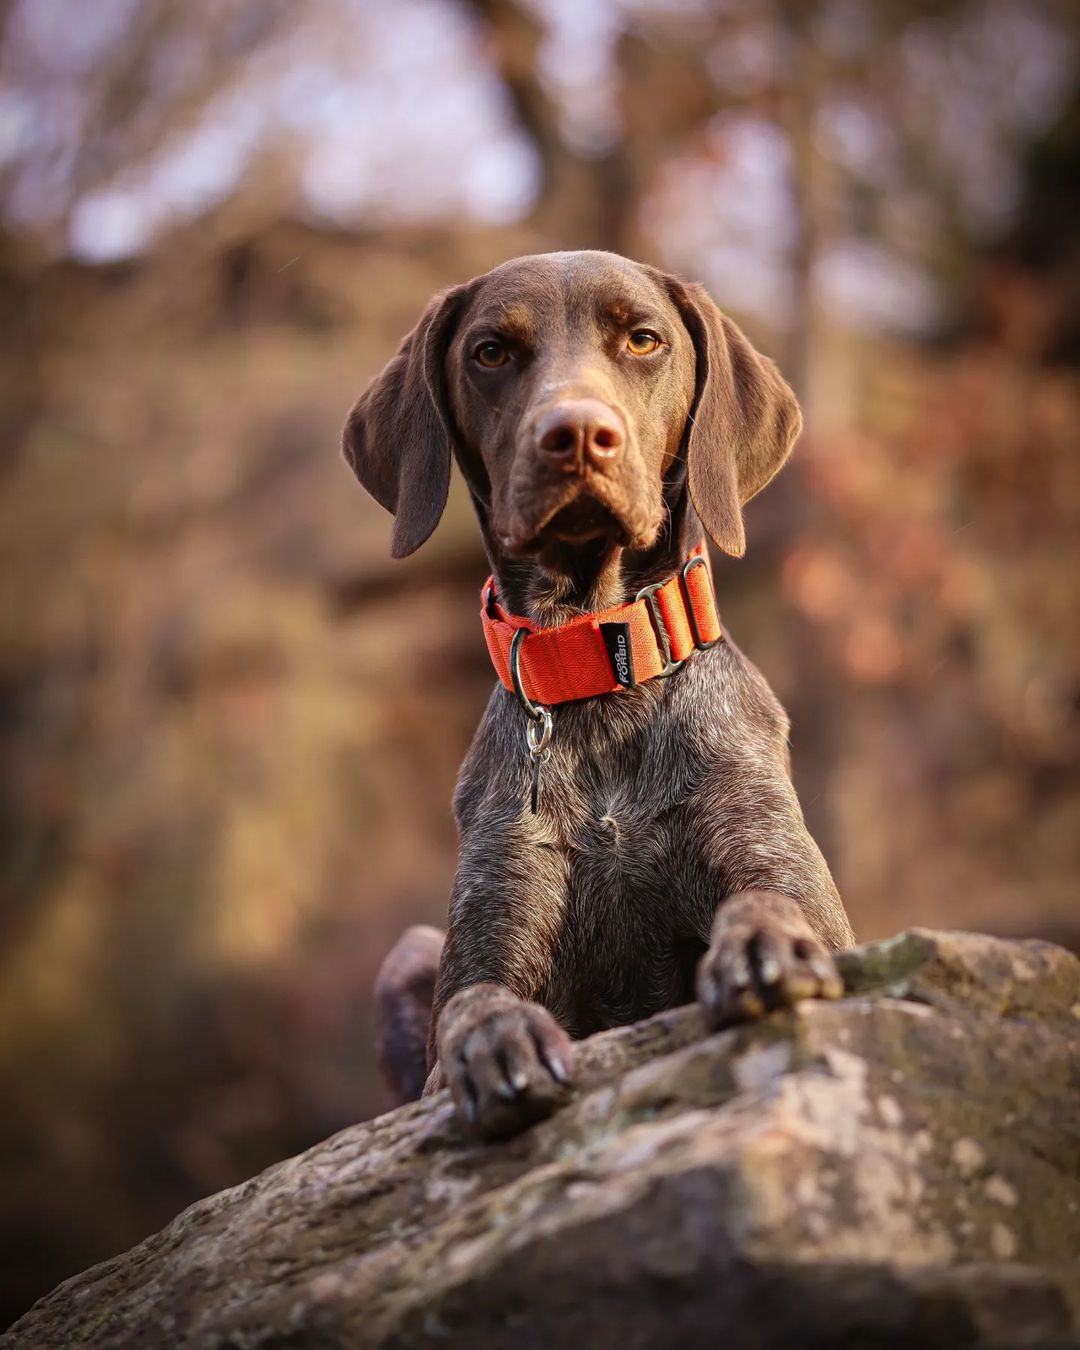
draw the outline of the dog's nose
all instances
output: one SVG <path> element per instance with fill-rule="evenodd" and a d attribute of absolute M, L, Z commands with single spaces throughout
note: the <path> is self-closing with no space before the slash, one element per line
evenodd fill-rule
<path fill-rule="evenodd" d="M 546 457 L 568 470 L 582 466 L 586 460 L 599 465 L 616 458 L 624 445 L 625 433 L 618 417 L 611 408 L 596 399 L 581 399 L 558 404 L 543 414 L 536 425 L 537 445 Z"/>

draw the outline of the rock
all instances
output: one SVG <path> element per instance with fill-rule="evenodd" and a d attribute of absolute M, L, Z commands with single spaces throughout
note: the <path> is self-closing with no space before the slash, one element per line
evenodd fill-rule
<path fill-rule="evenodd" d="M 92 1347 L 352 1350 L 356 1347 L 715 1347 L 1080 1347 L 1080 961 L 1051 944 L 916 930 L 843 956 L 847 996 L 840 1004 L 808 1003 L 754 1025 L 706 1037 L 696 1009 L 684 1008 L 595 1037 L 580 1047 L 580 1089 L 558 1115 L 500 1146 L 468 1144 L 458 1129 L 445 1093 L 356 1126 L 246 1183 L 192 1206 L 157 1236 L 59 1286 L 0 1339 L 4 1350 Z"/>

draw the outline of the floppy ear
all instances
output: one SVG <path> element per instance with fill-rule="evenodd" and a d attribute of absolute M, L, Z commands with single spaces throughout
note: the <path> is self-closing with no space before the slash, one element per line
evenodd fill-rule
<path fill-rule="evenodd" d="M 696 353 L 696 388 L 685 440 L 690 498 L 706 530 L 723 552 L 741 557 L 747 548 L 741 508 L 767 484 L 785 462 L 802 427 L 802 417 L 796 397 L 771 360 L 757 353 L 736 325 L 721 312 L 701 286 L 687 285 L 667 276 L 667 288 L 693 340 Z"/>
<path fill-rule="evenodd" d="M 469 286 L 460 286 L 432 298 L 415 328 L 403 340 L 397 354 L 371 382 L 350 411 L 342 435 L 342 453 L 365 489 L 395 517 L 391 546 L 392 557 L 401 559 L 418 549 L 436 528 L 445 507 L 449 488 L 452 443 L 445 384 L 444 359 Z"/>

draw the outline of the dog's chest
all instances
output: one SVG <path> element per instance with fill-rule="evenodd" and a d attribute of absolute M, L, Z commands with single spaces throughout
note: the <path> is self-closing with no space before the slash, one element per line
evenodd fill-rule
<path fill-rule="evenodd" d="M 546 1001 L 578 1035 L 639 1018 L 691 999 L 693 971 L 704 948 L 703 933 L 691 916 L 710 911 L 701 840 L 695 838 L 694 796 L 707 766 L 695 762 L 694 750 L 678 741 L 678 728 L 674 725 L 608 744 L 597 758 L 578 756 L 571 767 L 553 775 L 547 791 L 564 793 L 561 804 L 548 797 L 547 808 L 558 817 L 567 868 L 567 886 L 561 932 Z"/>
<path fill-rule="evenodd" d="M 569 859 L 565 905 L 548 988 L 542 999 L 577 1037 L 639 1019 L 692 999 L 693 973 L 706 945 L 690 919 L 684 892 L 688 876 L 687 855 L 680 856 L 673 833 L 652 823 L 646 832 L 640 817 L 623 803 L 613 802 L 586 821 Z"/>
<path fill-rule="evenodd" d="M 542 806 L 568 856 L 571 888 L 618 891 L 631 897 L 654 887 L 657 867 L 678 868 L 695 846 L 693 831 L 694 800 L 717 766 L 715 750 L 701 730 L 712 710 L 690 703 L 687 679 L 682 685 L 670 687 L 668 699 L 653 697 L 650 703 L 629 708 L 613 700 L 593 703 L 576 722 L 570 713 L 556 729 L 550 762 L 543 770 L 542 785 L 545 798 Z"/>

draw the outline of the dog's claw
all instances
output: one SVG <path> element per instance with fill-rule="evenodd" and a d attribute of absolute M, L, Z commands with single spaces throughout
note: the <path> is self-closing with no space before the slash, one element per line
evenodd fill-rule
<path fill-rule="evenodd" d="M 732 954 L 730 965 L 730 982 L 738 989 L 744 989 L 750 986 L 751 980 L 751 970 L 748 956 L 745 950 L 741 950 Z"/>
<path fill-rule="evenodd" d="M 712 1005 L 718 1001 L 720 994 L 720 985 L 710 970 L 703 969 L 699 972 L 697 989 L 699 1001 L 706 1005 Z"/>
<path fill-rule="evenodd" d="M 811 954 L 808 964 L 821 985 L 821 996 L 832 999 L 837 999 L 843 996 L 843 983 L 831 958 L 824 953 L 815 952 Z"/>
<path fill-rule="evenodd" d="M 572 1080 L 570 1068 L 559 1055 L 552 1053 L 544 1053 L 544 1059 L 554 1077 L 562 1084 L 569 1085 Z"/>
<path fill-rule="evenodd" d="M 782 973 L 780 963 L 775 957 L 767 956 L 761 961 L 760 970 L 761 982 L 766 985 L 773 985 L 779 982 Z"/>

